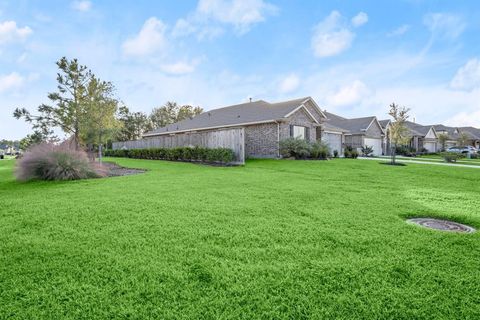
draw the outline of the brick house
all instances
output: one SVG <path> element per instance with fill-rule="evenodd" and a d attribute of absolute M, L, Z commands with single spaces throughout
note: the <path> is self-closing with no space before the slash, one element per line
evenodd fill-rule
<path fill-rule="evenodd" d="M 382 127 L 376 117 L 374 116 L 358 118 L 345 118 L 329 112 L 323 111 L 327 118 L 325 121 L 329 126 L 334 126 L 343 132 L 344 140 L 344 146 L 348 146 L 360 151 L 361 148 L 365 146 L 369 146 L 373 148 L 373 155 L 380 155 L 384 154 L 384 147 L 383 142 L 384 132 Z"/>
<path fill-rule="evenodd" d="M 200 132 L 218 131 L 236 128 L 244 128 L 244 147 L 245 157 L 256 158 L 275 158 L 280 157 L 279 150 L 279 141 L 291 137 L 301 138 L 311 142 L 321 138 L 323 130 L 325 139 L 330 139 L 334 135 L 339 136 L 341 141 L 342 132 L 329 127 L 327 131 L 322 126 L 326 116 L 311 97 L 273 103 L 262 100 L 254 101 L 207 111 L 190 119 L 185 120 L 145 133 L 142 137 L 147 140 L 162 136 L 183 135 Z"/>

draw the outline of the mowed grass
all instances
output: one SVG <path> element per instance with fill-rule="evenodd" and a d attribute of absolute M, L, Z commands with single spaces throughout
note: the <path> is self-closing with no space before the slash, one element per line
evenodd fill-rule
<path fill-rule="evenodd" d="M 404 167 L 381 165 L 377 162 L 341 159 L 325 161 L 252 160 L 243 167 L 214 167 L 182 163 L 143 160 L 115 159 L 120 165 L 149 169 L 146 174 L 84 181 L 17 183 L 11 172 L 16 161 L 0 161 L 0 319 L 11 319 L 308 319 L 338 318 L 343 319 L 480 319 L 480 233 L 459 234 L 434 231 L 405 223 L 405 218 L 411 216 L 428 216 L 448 218 L 480 227 L 480 171 L 474 169 L 410 164 Z"/>

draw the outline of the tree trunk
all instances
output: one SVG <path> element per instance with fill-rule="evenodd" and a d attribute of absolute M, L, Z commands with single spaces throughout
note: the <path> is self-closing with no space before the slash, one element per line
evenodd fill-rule
<path fill-rule="evenodd" d="M 391 164 L 394 165 L 396 164 L 396 144 L 391 144 Z"/>

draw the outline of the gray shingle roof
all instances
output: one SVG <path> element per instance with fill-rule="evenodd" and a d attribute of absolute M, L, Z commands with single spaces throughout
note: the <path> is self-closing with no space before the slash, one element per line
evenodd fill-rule
<path fill-rule="evenodd" d="M 297 99 L 275 103 L 270 103 L 263 100 L 254 101 L 206 111 L 190 119 L 188 119 L 145 133 L 144 136 L 176 132 L 178 131 L 193 130 L 205 128 L 216 128 L 255 122 L 266 122 L 280 120 L 300 106 L 311 97 L 305 97 Z"/>
<path fill-rule="evenodd" d="M 427 135 L 430 130 L 432 126 L 426 126 L 416 123 L 408 121 L 406 121 L 405 124 L 408 129 L 409 129 L 412 136 L 419 136 L 423 137 Z"/>
<path fill-rule="evenodd" d="M 383 129 L 385 129 L 387 125 L 387 124 L 391 122 L 392 121 L 387 119 L 385 120 L 379 120 L 379 122 Z"/>
<path fill-rule="evenodd" d="M 472 139 L 476 140 L 480 140 L 480 129 L 472 127 L 459 127 L 461 128 L 457 128 L 462 132 L 464 132 L 468 134 Z"/>
<path fill-rule="evenodd" d="M 363 134 L 375 118 L 374 116 L 358 118 L 348 119 L 339 116 L 331 113 L 326 112 L 327 118 L 326 123 L 342 129 L 347 132 L 354 134 Z"/>

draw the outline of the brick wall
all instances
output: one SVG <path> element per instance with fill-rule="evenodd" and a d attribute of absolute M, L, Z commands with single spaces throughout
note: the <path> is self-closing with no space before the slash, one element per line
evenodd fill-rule
<path fill-rule="evenodd" d="M 246 157 L 255 158 L 274 158 L 278 157 L 278 132 L 276 123 L 268 123 L 266 124 L 262 124 L 247 126 L 245 128 L 245 149 Z"/>

